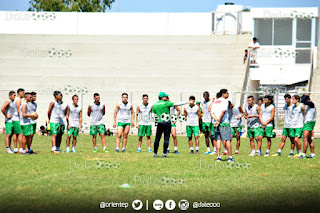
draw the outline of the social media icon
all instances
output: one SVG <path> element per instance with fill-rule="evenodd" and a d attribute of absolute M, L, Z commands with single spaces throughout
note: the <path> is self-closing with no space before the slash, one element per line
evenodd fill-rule
<path fill-rule="evenodd" d="M 100 208 L 105 208 L 106 205 L 105 202 L 101 202 L 100 204 Z"/>
<path fill-rule="evenodd" d="M 194 202 L 193 204 L 193 208 L 198 208 L 199 206 L 198 202 Z"/>
<path fill-rule="evenodd" d="M 162 209 L 164 205 L 162 201 L 160 200 L 155 200 L 153 203 L 153 208 L 156 210 L 161 210 Z"/>
<path fill-rule="evenodd" d="M 189 208 L 189 202 L 188 201 L 183 199 L 184 200 L 180 200 L 178 204 L 178 205 L 180 209 L 185 211 L 186 210 Z"/>
<path fill-rule="evenodd" d="M 141 200 L 134 200 L 132 203 L 132 208 L 135 210 L 141 210 L 143 206 L 143 204 Z"/>
<path fill-rule="evenodd" d="M 167 200 L 165 204 L 165 206 L 167 209 L 168 210 L 174 210 L 176 206 L 176 204 L 174 200 Z"/>

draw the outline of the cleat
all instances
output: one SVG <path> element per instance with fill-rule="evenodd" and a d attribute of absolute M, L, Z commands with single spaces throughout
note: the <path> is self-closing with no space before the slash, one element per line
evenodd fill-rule
<path fill-rule="evenodd" d="M 197 149 L 196 154 L 199 154 L 199 151 Z"/>
<path fill-rule="evenodd" d="M 294 153 L 291 153 L 287 156 L 289 157 L 293 157 L 294 155 Z"/>
<path fill-rule="evenodd" d="M 126 149 L 122 149 L 122 152 L 126 152 Z"/>
<path fill-rule="evenodd" d="M 257 154 L 253 152 L 250 154 L 248 155 L 250 156 L 255 156 Z"/>
<path fill-rule="evenodd" d="M 50 152 L 52 152 L 52 153 L 56 154 L 60 154 L 60 151 L 55 150 Z"/>
<path fill-rule="evenodd" d="M 306 159 L 306 156 L 300 155 L 302 156 L 297 157 L 300 159 Z"/>
<path fill-rule="evenodd" d="M 235 162 L 235 160 L 231 157 L 232 158 L 228 158 L 228 162 Z"/>
<path fill-rule="evenodd" d="M 265 156 L 264 154 L 265 157 L 270 156 L 270 153 L 266 152 Z"/>
<path fill-rule="evenodd" d="M 71 150 L 71 152 L 76 153 L 76 150 Z"/>
<path fill-rule="evenodd" d="M 108 153 L 107 149 L 106 149 L 102 151 L 105 153 Z"/>
<path fill-rule="evenodd" d="M 221 157 L 217 157 L 217 160 L 215 161 L 220 162 L 221 161 Z"/>
<path fill-rule="evenodd" d="M 292 157 L 294 158 L 298 158 L 303 155 L 301 154 L 303 153 L 297 153 L 297 154 Z"/>
<path fill-rule="evenodd" d="M 141 149 L 138 149 L 137 151 L 138 153 L 141 152 Z"/>
<path fill-rule="evenodd" d="M 119 153 L 119 149 L 116 149 L 115 152 Z"/>
<path fill-rule="evenodd" d="M 152 152 L 152 149 L 150 148 L 149 147 L 148 152 Z"/>
<path fill-rule="evenodd" d="M 223 155 L 228 155 L 228 152 L 224 151 Z"/>
<path fill-rule="evenodd" d="M 235 155 L 238 155 L 239 153 L 240 152 L 235 152 Z"/>
<path fill-rule="evenodd" d="M 99 151 L 96 149 L 94 149 L 93 152 L 96 153 Z"/>
<path fill-rule="evenodd" d="M 18 151 L 14 151 L 14 154 L 18 154 L 19 152 Z"/>
<path fill-rule="evenodd" d="M 167 152 L 167 154 L 170 153 L 170 150 L 167 150 L 166 154 Z"/>
<path fill-rule="evenodd" d="M 310 159 L 316 159 L 316 156 L 311 156 L 311 155 L 306 158 Z"/>
<path fill-rule="evenodd" d="M 194 151 L 192 149 L 189 154 L 194 154 Z"/>
<path fill-rule="evenodd" d="M 166 158 L 168 156 L 164 153 L 162 156 L 162 158 Z"/>
<path fill-rule="evenodd" d="M 174 154 L 179 154 L 178 150 L 176 150 L 175 149 Z"/>
<path fill-rule="evenodd" d="M 64 152 L 68 153 L 71 151 L 67 150 Z"/>
<path fill-rule="evenodd" d="M 14 152 L 10 149 L 8 149 L 7 152 L 9 154 L 13 154 Z"/>
<path fill-rule="evenodd" d="M 209 152 L 202 153 L 205 155 L 210 154 L 212 153 L 208 151 Z"/>
<path fill-rule="evenodd" d="M 272 155 L 274 157 L 278 156 L 281 156 L 281 153 L 278 152 Z"/>
<path fill-rule="evenodd" d="M 156 153 L 152 156 L 155 158 L 157 158 L 157 154 Z"/>
<path fill-rule="evenodd" d="M 217 154 L 215 150 L 214 152 L 212 152 L 208 155 L 216 155 Z"/>

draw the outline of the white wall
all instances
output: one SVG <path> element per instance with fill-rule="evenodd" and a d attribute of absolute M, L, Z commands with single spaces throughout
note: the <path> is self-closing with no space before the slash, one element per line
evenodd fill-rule
<path fill-rule="evenodd" d="M 66 12 L 42 12 L 38 13 L 34 12 L 18 12 L 0 11 L 0 33 L 9 34 L 55 34 L 78 35 L 210 35 L 212 27 L 212 17 L 211 13 L 88 13 Z M 38 14 L 41 17 L 37 18 Z"/>

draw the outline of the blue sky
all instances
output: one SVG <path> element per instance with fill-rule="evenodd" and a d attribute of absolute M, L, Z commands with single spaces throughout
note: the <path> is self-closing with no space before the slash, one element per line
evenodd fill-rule
<path fill-rule="evenodd" d="M 112 9 L 106 11 L 117 12 L 119 8 L 121 12 L 206 12 L 215 11 L 218 5 L 227 2 L 232 2 L 246 6 L 259 7 L 320 7 L 320 0 L 116 0 L 116 2 L 112 4 Z M 26 11 L 29 6 L 29 0 L 0 0 L 0 11 Z"/>

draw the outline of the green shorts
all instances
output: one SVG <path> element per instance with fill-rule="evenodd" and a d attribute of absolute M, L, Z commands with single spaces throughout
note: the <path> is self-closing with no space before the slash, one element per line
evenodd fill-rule
<path fill-rule="evenodd" d="M 141 137 L 146 136 L 144 135 L 148 136 L 151 136 L 152 134 L 152 125 L 139 125 L 138 136 Z"/>
<path fill-rule="evenodd" d="M 247 137 L 250 138 L 262 136 L 264 135 L 264 132 L 262 127 L 256 127 L 252 128 L 248 127 L 247 132 Z"/>
<path fill-rule="evenodd" d="M 5 125 L 5 130 L 7 135 L 9 135 L 13 134 L 14 130 L 13 132 L 13 123 L 11 122 L 6 122 Z"/>
<path fill-rule="evenodd" d="M 205 132 L 212 131 L 212 123 L 202 123 L 202 131 Z"/>
<path fill-rule="evenodd" d="M 199 126 L 186 126 L 186 129 L 187 137 L 192 137 L 192 132 L 194 135 L 195 136 L 199 136 Z"/>
<path fill-rule="evenodd" d="M 32 129 L 31 130 L 32 134 L 36 134 L 36 123 L 31 123 L 31 127 Z"/>
<path fill-rule="evenodd" d="M 23 133 L 20 123 L 20 121 L 12 121 L 13 125 L 13 127 L 14 133 L 19 134 Z"/>
<path fill-rule="evenodd" d="M 293 128 L 294 133 L 294 137 L 298 137 L 301 138 L 302 137 L 303 129 L 304 128 Z"/>
<path fill-rule="evenodd" d="M 303 127 L 303 131 L 312 131 L 314 129 L 315 125 L 316 122 L 314 121 L 310 121 L 306 123 L 305 123 Z"/>
<path fill-rule="evenodd" d="M 126 126 L 130 126 L 130 123 L 126 123 L 118 122 L 118 125 L 116 126 L 125 128 Z"/>
<path fill-rule="evenodd" d="M 97 126 L 95 125 L 90 125 L 90 135 L 97 135 L 97 133 L 101 134 L 105 134 L 105 126 L 102 124 L 101 124 Z"/>
<path fill-rule="evenodd" d="M 24 136 L 30 136 L 32 131 L 32 129 L 31 124 L 27 124 L 29 125 L 23 125 L 21 126 L 23 133 Z"/>
<path fill-rule="evenodd" d="M 236 136 L 237 131 L 238 132 L 241 132 L 242 128 L 242 126 L 238 126 L 240 127 L 231 127 L 231 134 L 232 136 Z"/>
<path fill-rule="evenodd" d="M 65 125 L 61 125 L 60 123 L 50 123 L 50 134 L 53 135 L 59 134 L 63 134 L 65 130 Z"/>
<path fill-rule="evenodd" d="M 69 128 L 71 129 L 67 130 L 67 134 L 68 136 L 71 135 L 76 137 L 77 135 L 78 137 L 79 132 L 79 128 L 75 127 L 71 127 Z"/>
<path fill-rule="evenodd" d="M 269 138 L 274 136 L 273 129 L 273 127 L 271 126 L 266 126 L 264 130 L 264 135 L 262 136 Z"/>
<path fill-rule="evenodd" d="M 295 137 L 295 132 L 293 128 L 283 128 L 282 136 L 283 135 L 287 137 Z"/>

